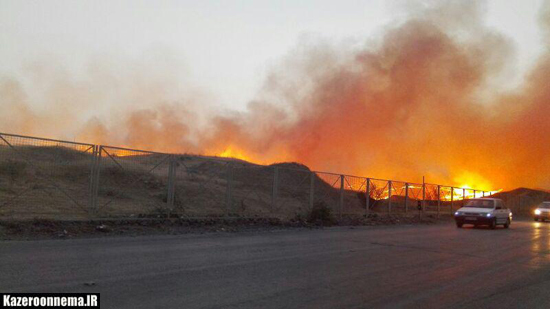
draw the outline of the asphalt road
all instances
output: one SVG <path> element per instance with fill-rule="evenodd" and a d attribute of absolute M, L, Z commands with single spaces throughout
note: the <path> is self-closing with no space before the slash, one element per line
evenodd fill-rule
<path fill-rule="evenodd" d="M 25 241 L 0 241 L 0 292 L 101 292 L 101 308 L 435 308 L 548 308 L 550 304 L 550 223 L 515 221 L 510 229 L 456 228 L 452 223 L 427 226 L 402 226 L 366 228 L 333 228 L 321 230 L 293 230 L 256 233 L 106 238 L 96 239 Z"/>

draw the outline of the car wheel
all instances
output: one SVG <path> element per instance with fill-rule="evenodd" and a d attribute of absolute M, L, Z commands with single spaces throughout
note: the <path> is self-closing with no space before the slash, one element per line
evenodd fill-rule
<path fill-rule="evenodd" d="M 464 223 L 461 223 L 457 222 L 456 224 L 457 228 L 462 228 L 463 224 Z"/>
<path fill-rule="evenodd" d="M 504 228 L 509 228 L 511 221 L 510 223 L 510 219 L 507 219 L 506 223 L 504 224 Z"/>
<path fill-rule="evenodd" d="M 491 229 L 495 229 L 496 227 L 496 219 L 492 219 L 489 225 L 489 226 Z"/>

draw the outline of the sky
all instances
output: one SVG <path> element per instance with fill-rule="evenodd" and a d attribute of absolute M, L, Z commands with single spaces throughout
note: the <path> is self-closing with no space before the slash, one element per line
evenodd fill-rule
<path fill-rule="evenodd" d="M 366 44 L 386 27 L 390 26 L 411 2 L 402 0 L 393 1 L 371 0 L 315 0 L 269 1 L 262 0 L 224 1 L 203 0 L 199 1 L 101 1 L 52 1 L 0 0 L 0 76 L 18 76 L 31 64 L 42 61 L 52 62 L 74 75 L 85 74 L 96 58 L 109 58 L 114 66 L 129 61 L 133 66 L 153 59 L 166 58 L 168 64 L 182 76 L 181 82 L 224 107 L 242 111 L 262 86 L 265 76 L 287 56 L 300 46 L 300 42 L 311 40 L 326 41 L 350 46 Z M 540 37 L 537 16 L 542 0 L 491 0 L 486 3 L 486 25 L 509 37 L 515 44 L 515 71 L 508 80 L 511 85 L 517 83 L 532 64 L 541 49 Z M 432 1 L 415 1 L 421 5 Z"/>

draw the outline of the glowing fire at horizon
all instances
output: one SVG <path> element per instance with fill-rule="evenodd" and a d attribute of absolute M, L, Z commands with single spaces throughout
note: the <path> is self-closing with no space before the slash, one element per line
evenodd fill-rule
<path fill-rule="evenodd" d="M 258 163 L 251 159 L 251 157 L 245 154 L 244 151 L 238 150 L 237 148 L 230 146 L 228 146 L 224 151 L 215 155 L 215 156 L 220 157 L 227 158 L 231 158 L 246 161 L 253 163 Z"/>
<path fill-rule="evenodd" d="M 455 184 L 440 184 L 444 187 L 452 186 L 454 191 L 452 195 L 453 199 L 457 200 L 487 196 L 489 196 L 504 191 L 501 189 L 490 191 L 491 184 L 489 181 L 475 173 L 463 172 L 460 176 L 455 178 L 455 180 L 462 181 L 466 179 L 470 182 L 468 183 L 463 183 L 460 185 L 456 185 L 457 181 Z M 214 156 L 226 158 L 231 158 L 245 161 L 258 164 L 270 164 L 268 163 L 254 160 L 251 156 L 246 154 L 246 151 L 237 148 L 233 146 L 228 146 L 223 152 L 215 154 Z M 442 193 L 442 198 L 450 200 L 451 198 L 451 193 L 444 195 Z M 409 189 L 422 188 L 422 186 L 418 187 L 413 184 L 409 184 Z M 354 175 L 358 177 L 369 177 L 369 175 Z M 348 185 L 350 190 L 356 190 L 356 189 Z M 333 172 L 337 173 L 339 171 L 326 171 L 329 172 Z M 384 198 L 388 197 L 387 192 Z M 400 189 L 404 190 L 405 186 Z"/>

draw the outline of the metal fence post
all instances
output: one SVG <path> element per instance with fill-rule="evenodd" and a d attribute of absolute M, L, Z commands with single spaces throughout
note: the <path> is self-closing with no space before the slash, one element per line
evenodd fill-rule
<path fill-rule="evenodd" d="M 473 190 L 473 197 L 476 198 L 476 190 Z"/>
<path fill-rule="evenodd" d="M 274 167 L 273 189 L 272 202 L 272 212 L 275 212 L 277 201 L 278 187 L 279 169 L 278 167 Z"/>
<path fill-rule="evenodd" d="M 463 188 L 462 203 L 462 207 L 466 206 L 465 205 L 466 194 L 466 190 L 467 189 Z"/>
<path fill-rule="evenodd" d="M 426 208 L 425 205 L 426 186 L 425 182 L 423 182 L 422 189 L 422 205 L 421 203 L 422 207 L 421 207 L 422 209 L 422 213 L 424 213 Z"/>
<path fill-rule="evenodd" d="M 95 202 L 95 181 L 97 165 L 98 146 L 94 145 L 92 149 L 91 168 L 90 174 L 89 193 L 89 203 L 88 208 L 89 206 L 88 212 L 91 217 L 94 208 Z"/>
<path fill-rule="evenodd" d="M 93 198 L 92 211 L 97 217 L 99 209 L 98 204 L 99 185 L 99 181 L 101 166 L 101 161 L 103 149 L 103 146 L 98 146 L 97 154 L 96 155 L 95 170 L 93 186 L 93 190 L 92 194 Z"/>
<path fill-rule="evenodd" d="M 390 179 L 388 182 L 388 213 L 391 214 L 392 203 L 391 199 L 392 193 L 392 182 Z"/>
<path fill-rule="evenodd" d="M 342 218 L 343 209 L 344 199 L 344 175 L 340 175 L 340 198 L 339 209 L 339 213 L 340 221 Z"/>
<path fill-rule="evenodd" d="M 232 189 L 233 169 L 233 165 L 230 163 L 228 163 L 227 168 L 227 181 L 226 202 L 226 215 L 229 216 L 232 210 Z"/>
<path fill-rule="evenodd" d="M 409 185 L 407 182 L 405 185 L 405 211 L 407 214 L 408 210 L 408 206 L 409 192 Z"/>
<path fill-rule="evenodd" d="M 454 187 L 451 187 L 451 197 L 450 212 L 451 216 L 453 215 L 453 211 L 454 197 Z"/>
<path fill-rule="evenodd" d="M 174 211 L 175 197 L 175 185 L 176 163 L 176 158 L 174 155 L 170 155 L 169 162 L 168 179 L 168 183 L 167 202 L 168 206 L 171 211 Z"/>
<path fill-rule="evenodd" d="M 439 214 L 441 210 L 441 186 L 439 185 L 437 185 L 437 216 L 439 219 Z"/>
<path fill-rule="evenodd" d="M 370 211 L 370 178 L 367 178 L 366 181 L 366 206 L 366 215 L 368 215 Z"/>
<path fill-rule="evenodd" d="M 311 171 L 313 172 L 310 172 L 310 206 L 310 210 L 313 210 L 314 204 L 315 195 L 314 194 L 315 174 L 315 172 Z"/>

